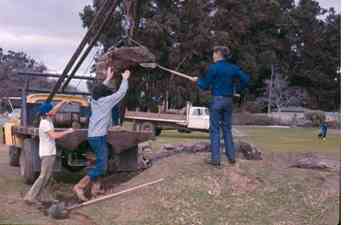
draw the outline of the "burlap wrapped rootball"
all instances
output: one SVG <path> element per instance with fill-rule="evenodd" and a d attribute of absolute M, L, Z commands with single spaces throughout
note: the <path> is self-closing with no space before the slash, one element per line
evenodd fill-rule
<path fill-rule="evenodd" d="M 106 73 L 108 66 L 112 66 L 116 72 L 116 76 L 120 75 L 120 72 L 126 69 L 130 69 L 137 66 L 141 63 L 151 62 L 155 62 L 155 57 L 147 48 L 137 47 L 122 47 L 120 48 L 114 48 L 112 49 L 102 56 L 98 58 L 96 65 L 96 79 L 101 80 L 105 80 Z"/>

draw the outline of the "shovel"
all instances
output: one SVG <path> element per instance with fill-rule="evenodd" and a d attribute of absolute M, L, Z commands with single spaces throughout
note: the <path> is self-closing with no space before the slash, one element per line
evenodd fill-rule
<path fill-rule="evenodd" d="M 159 68 L 165 71 L 167 71 L 178 76 L 185 78 L 192 81 L 195 81 L 195 78 L 180 72 L 170 69 L 167 68 L 160 65 L 156 63 L 141 63 L 139 64 L 141 67 L 155 69 L 155 68 Z M 233 94 L 234 97 L 240 97 L 240 94 Z"/>
<path fill-rule="evenodd" d="M 54 204 L 48 209 L 48 213 L 52 218 L 57 219 L 64 219 L 68 217 L 70 211 L 73 210 L 93 204 L 116 197 L 122 194 L 130 192 L 144 187 L 162 182 L 165 178 L 162 178 L 155 181 L 136 186 L 119 192 L 107 195 L 102 197 L 78 204 L 72 206 L 66 207 L 65 206 L 64 202 Z"/>
<path fill-rule="evenodd" d="M 140 67 L 141 66 L 145 68 L 150 68 L 152 69 L 159 68 L 163 70 L 171 73 L 184 78 L 188 79 L 192 81 L 194 80 L 194 78 L 190 76 L 171 69 L 169 69 L 160 65 L 156 63 L 140 63 Z"/>

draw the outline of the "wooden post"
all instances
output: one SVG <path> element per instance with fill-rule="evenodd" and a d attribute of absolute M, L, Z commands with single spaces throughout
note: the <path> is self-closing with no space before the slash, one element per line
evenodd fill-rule
<path fill-rule="evenodd" d="M 271 68 L 271 77 L 269 85 L 269 89 L 268 104 L 268 114 L 272 113 L 271 112 L 271 98 L 273 85 L 274 73 L 274 66 L 272 63 Z"/>
<path fill-rule="evenodd" d="M 29 84 L 29 79 L 27 78 L 26 77 L 25 82 L 22 92 L 22 102 L 21 119 L 21 125 L 25 127 L 27 127 L 28 123 L 27 125 L 27 91 Z"/>

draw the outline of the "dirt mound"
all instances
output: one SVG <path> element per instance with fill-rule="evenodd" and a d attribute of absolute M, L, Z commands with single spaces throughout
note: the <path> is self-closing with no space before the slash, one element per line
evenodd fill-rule
<path fill-rule="evenodd" d="M 231 167 L 228 167 L 224 168 L 224 173 L 226 177 L 227 175 L 230 184 L 233 191 L 238 192 L 251 192 L 255 191 L 257 187 L 260 183 L 257 179 L 257 178 L 250 176 L 242 175 L 233 168 Z"/>
<path fill-rule="evenodd" d="M 309 154 L 295 153 L 267 153 L 263 155 L 264 159 L 260 161 L 238 159 L 235 165 L 229 165 L 224 157 L 222 169 L 213 168 L 205 164 L 204 159 L 210 155 L 206 152 L 192 154 L 174 154 L 156 161 L 151 168 L 138 173 L 119 173 L 108 176 L 104 179 L 104 185 L 108 194 L 161 178 L 165 178 L 164 183 L 135 191 L 108 201 L 74 211 L 70 215 L 69 219 L 57 221 L 57 224 L 158 224 L 162 223 L 173 224 L 251 224 L 259 225 L 270 224 L 288 225 L 299 224 L 331 224 L 324 221 L 337 221 L 338 215 L 340 174 L 336 171 L 290 168 L 291 164 L 297 160 L 305 158 Z M 20 191 L 25 192 L 29 187 L 21 183 L 17 176 L 18 168 L 9 167 L 5 158 L 6 154 L 0 154 L 0 173 L 4 180 L 0 182 L 6 183 L 7 188 L 2 190 L 3 207 L 0 216 L 10 223 L 21 223 L 23 220 L 34 224 L 51 224 L 55 222 L 45 216 L 36 209 L 26 206 L 18 195 Z M 56 183 L 58 193 L 64 193 L 62 200 L 69 204 L 75 204 L 75 197 L 71 192 L 72 183 Z M 331 159 L 326 156 L 315 154 L 324 159 Z"/>

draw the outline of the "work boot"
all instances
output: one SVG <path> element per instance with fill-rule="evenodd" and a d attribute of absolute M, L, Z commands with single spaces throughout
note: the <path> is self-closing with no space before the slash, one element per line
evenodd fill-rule
<path fill-rule="evenodd" d="M 235 165 L 236 161 L 235 159 L 229 159 L 228 157 L 228 160 L 229 164 L 234 165 Z"/>
<path fill-rule="evenodd" d="M 97 181 L 92 183 L 91 191 L 92 197 L 96 197 L 97 195 L 104 194 L 105 192 L 102 188 L 101 181 L 98 179 Z"/>
<path fill-rule="evenodd" d="M 220 169 L 221 168 L 221 164 L 220 161 L 216 161 L 208 159 L 206 159 L 205 162 L 206 163 Z"/>
<path fill-rule="evenodd" d="M 85 190 L 87 187 L 91 182 L 90 178 L 89 176 L 85 176 L 80 180 L 78 184 L 76 184 L 73 188 L 73 192 L 77 195 L 78 199 L 84 202 L 84 201 L 88 201 L 88 199 L 85 195 Z"/>

